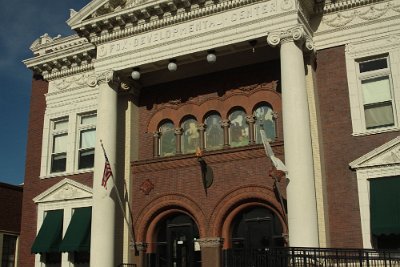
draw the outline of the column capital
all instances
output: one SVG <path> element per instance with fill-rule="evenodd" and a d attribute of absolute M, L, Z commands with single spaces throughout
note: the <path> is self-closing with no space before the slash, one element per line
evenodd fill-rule
<path fill-rule="evenodd" d="M 180 127 L 176 128 L 174 130 L 175 135 L 182 135 L 183 133 L 183 129 Z"/>
<path fill-rule="evenodd" d="M 226 119 L 225 119 L 221 121 L 221 125 L 224 127 L 229 127 L 230 123 L 230 120 Z"/>
<path fill-rule="evenodd" d="M 294 27 L 286 30 L 273 32 L 270 32 L 267 37 L 267 42 L 270 46 L 275 47 L 281 44 L 288 42 L 297 42 L 301 46 L 305 45 L 304 46 L 307 50 L 312 51 L 314 51 L 314 45 L 312 37 L 308 34 L 302 25 L 298 25 Z"/>
<path fill-rule="evenodd" d="M 198 244 L 199 243 L 201 248 L 220 247 L 221 247 L 224 241 L 224 239 L 219 237 L 213 237 L 211 238 L 205 238 L 197 239 Z"/>
<path fill-rule="evenodd" d="M 246 121 L 249 123 L 254 123 L 256 120 L 256 116 L 252 115 L 247 115 L 246 117 Z"/>
<path fill-rule="evenodd" d="M 87 81 L 87 84 L 91 87 L 105 83 L 108 83 L 113 80 L 114 76 L 114 71 L 110 70 L 107 70 L 99 73 L 95 73 L 95 74 L 90 76 Z"/>
<path fill-rule="evenodd" d="M 199 123 L 197 126 L 198 130 L 201 131 L 205 131 L 205 130 L 207 127 L 207 125 L 203 123 Z"/>
<path fill-rule="evenodd" d="M 156 131 L 152 133 L 154 138 L 159 138 L 161 135 L 162 134 L 158 131 Z"/>
<path fill-rule="evenodd" d="M 130 246 L 132 246 L 133 247 L 134 245 L 139 252 L 143 252 L 147 250 L 148 244 L 144 242 L 136 242 Z"/>

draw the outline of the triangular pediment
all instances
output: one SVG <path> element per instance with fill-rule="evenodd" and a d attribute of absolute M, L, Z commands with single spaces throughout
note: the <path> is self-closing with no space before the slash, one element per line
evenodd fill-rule
<path fill-rule="evenodd" d="M 80 25 L 85 24 L 85 21 L 89 21 L 98 17 L 120 11 L 125 8 L 133 5 L 144 1 L 130 0 L 94 0 L 77 12 L 71 9 L 70 19 L 67 20 L 67 24 L 72 28 L 76 28 Z"/>
<path fill-rule="evenodd" d="M 89 187 L 72 180 L 66 178 L 48 189 L 33 199 L 34 203 L 38 203 L 53 202 L 78 199 L 91 198 L 92 196 L 92 188 Z"/>
<path fill-rule="evenodd" d="M 390 141 L 375 149 L 355 160 L 349 164 L 352 169 L 367 168 L 388 165 L 393 165 L 400 164 L 400 136 Z"/>

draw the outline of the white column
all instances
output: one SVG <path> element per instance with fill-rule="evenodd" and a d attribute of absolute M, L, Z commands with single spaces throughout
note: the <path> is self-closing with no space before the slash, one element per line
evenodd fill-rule
<path fill-rule="evenodd" d="M 116 146 L 117 142 L 116 138 L 117 130 L 117 91 L 108 84 L 112 80 L 113 72 L 105 72 L 97 77 L 99 86 L 96 133 L 96 141 L 93 186 L 93 200 L 92 215 L 91 238 L 90 261 L 90 266 L 97 267 L 106 267 L 115 266 L 114 259 L 115 248 L 114 244 L 115 236 L 115 210 L 116 206 L 115 197 L 115 193 L 113 193 L 113 181 L 111 177 L 108 181 L 106 190 L 102 185 L 102 180 L 105 162 L 105 158 L 99 141 L 102 140 L 114 174 L 115 174 Z"/>
<path fill-rule="evenodd" d="M 285 162 L 288 170 L 287 176 L 290 180 L 287 187 L 288 220 L 289 232 L 289 242 L 290 246 L 308 247 L 319 247 L 317 209 L 314 176 L 310 124 L 310 117 L 307 96 L 305 74 L 305 68 L 302 49 L 294 42 L 298 39 L 301 43 L 303 37 L 301 28 L 297 28 L 289 32 L 285 39 L 281 41 L 280 53 L 281 69 L 282 100 L 283 118 Z"/>

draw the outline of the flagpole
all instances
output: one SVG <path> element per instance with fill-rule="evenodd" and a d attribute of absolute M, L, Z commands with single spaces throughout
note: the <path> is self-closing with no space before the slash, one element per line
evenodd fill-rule
<path fill-rule="evenodd" d="M 135 254 L 137 251 L 135 237 L 133 229 L 133 225 L 130 224 L 128 219 L 127 218 L 126 213 L 123 206 L 122 200 L 120 196 L 119 192 L 116 186 L 115 177 L 114 179 L 114 175 L 111 171 L 111 177 L 114 185 L 113 189 L 114 188 L 116 193 L 119 204 L 120 207 L 123 214 L 124 218 L 125 221 L 128 226 L 130 237 L 133 242 L 134 246 Z M 108 160 L 104 146 L 102 142 L 102 140 L 100 140 L 101 146 L 106 160 Z M 132 213 L 130 207 L 129 200 L 128 202 L 128 208 L 131 215 L 131 221 L 132 219 Z M 125 182 L 124 180 L 124 185 L 126 186 Z"/>

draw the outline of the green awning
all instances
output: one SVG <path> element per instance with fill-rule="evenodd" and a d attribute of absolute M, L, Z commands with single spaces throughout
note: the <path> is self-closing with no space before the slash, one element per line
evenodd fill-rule
<path fill-rule="evenodd" d="M 85 208 L 81 208 L 75 209 L 73 214 L 69 225 L 63 240 L 62 241 L 60 247 L 60 252 L 86 252 L 90 251 L 91 215 L 91 207 L 87 207 Z"/>
<path fill-rule="evenodd" d="M 62 238 L 63 220 L 63 210 L 55 210 L 51 211 L 48 211 L 45 216 L 43 223 L 35 240 L 32 246 L 31 251 L 33 253 L 46 253 L 59 252 L 59 246 Z"/>
<path fill-rule="evenodd" d="M 381 235 L 400 234 L 400 177 L 396 176 L 397 177 L 391 177 L 370 179 L 370 207 L 371 229 L 372 234 L 377 236 Z"/>

